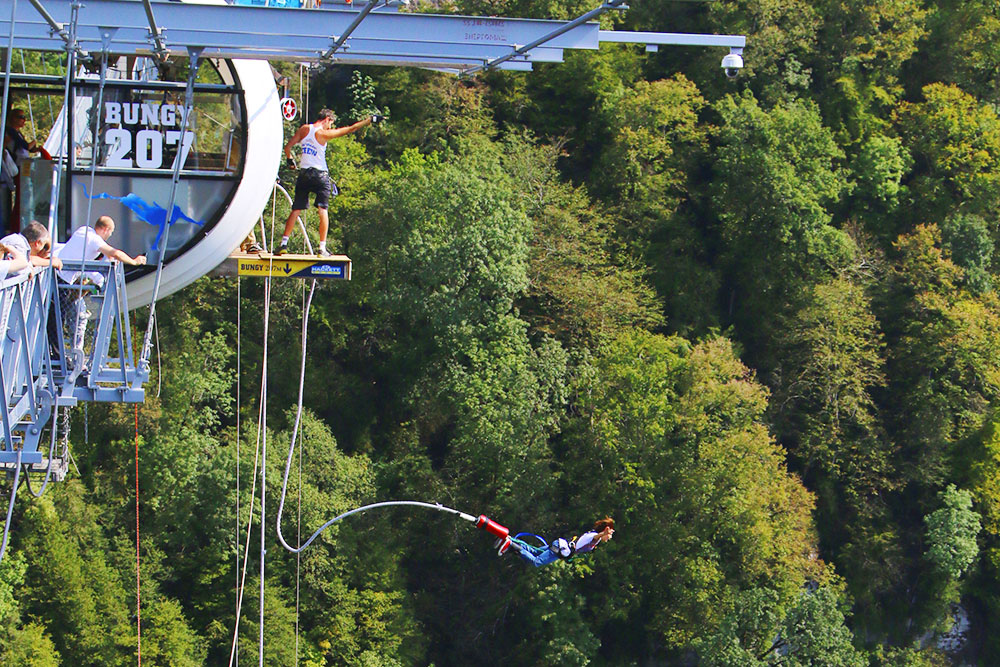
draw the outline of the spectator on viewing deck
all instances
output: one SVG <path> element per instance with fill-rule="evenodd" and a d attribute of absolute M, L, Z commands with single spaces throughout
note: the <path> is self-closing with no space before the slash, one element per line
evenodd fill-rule
<path fill-rule="evenodd" d="M 15 274 L 28 266 L 28 260 L 26 256 L 15 248 L 0 243 L 0 282 L 6 279 L 9 274 Z"/>
<path fill-rule="evenodd" d="M 96 220 L 93 227 L 85 226 L 76 229 L 65 244 L 58 250 L 57 257 L 62 261 L 96 261 L 103 256 L 110 260 L 118 260 L 132 266 L 146 265 L 146 257 L 140 254 L 134 258 L 123 251 L 106 243 L 115 231 L 115 221 L 109 216 L 103 215 Z M 63 284 L 74 284 L 80 275 L 79 271 L 61 270 L 58 275 Z M 99 274 L 87 276 L 100 284 L 103 280 Z"/>
<path fill-rule="evenodd" d="M 72 234 L 67 242 L 58 249 L 57 257 L 60 261 L 95 262 L 100 259 L 117 260 L 132 266 L 146 265 L 146 257 L 140 254 L 134 258 L 123 251 L 106 243 L 115 231 L 115 221 L 107 215 L 98 217 L 93 227 L 85 226 L 77 228 Z M 72 342 L 72 348 L 82 350 L 87 321 L 91 315 L 86 306 L 86 292 L 81 290 L 64 289 L 80 280 L 81 270 L 64 269 L 57 272 L 60 288 L 60 303 L 63 321 L 72 323 L 74 334 Z M 100 272 L 88 272 L 82 279 L 83 284 L 91 282 L 99 286 L 103 285 L 104 277 Z M 50 316 L 50 343 L 56 349 L 55 318 Z M 59 350 L 54 349 L 54 357 L 61 356 Z"/>
<path fill-rule="evenodd" d="M 27 119 L 24 111 L 17 108 L 9 108 L 7 116 L 7 125 L 4 140 L 4 148 L 10 152 L 19 168 L 24 160 L 29 157 L 31 153 L 41 152 L 41 147 L 33 140 L 29 142 L 23 135 L 21 131 L 25 126 Z"/>
<path fill-rule="evenodd" d="M 62 262 L 55 257 L 50 258 L 52 247 L 50 234 L 45 226 L 36 221 L 32 221 L 19 233 L 12 234 L 0 239 L 0 243 L 10 248 L 14 248 L 27 257 L 31 266 L 44 267 L 51 265 L 58 269 L 62 268 Z"/>

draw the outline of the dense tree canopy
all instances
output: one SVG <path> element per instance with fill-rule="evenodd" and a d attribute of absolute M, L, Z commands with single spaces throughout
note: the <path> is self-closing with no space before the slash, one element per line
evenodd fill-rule
<path fill-rule="evenodd" d="M 11 544 L 0 570 L 0 663 L 22 665 L 131 665 L 136 654 L 135 495 L 138 482 L 143 659 L 150 664 L 189 665 L 256 661 L 258 646 L 259 449 L 267 435 L 267 560 L 263 628 L 266 664 L 337 665 L 987 665 L 1000 663 L 1000 304 L 995 286 L 1000 235 L 1000 10 L 983 0 L 740 0 L 710 4 L 654 0 L 602 19 L 604 28 L 747 34 L 746 69 L 735 82 L 722 77 L 717 49 L 606 47 L 522 74 L 497 72 L 461 79 L 421 70 L 332 67 L 309 74 L 312 111 L 328 105 L 348 120 L 378 108 L 387 123 L 329 143 L 328 164 L 343 193 L 331 202 L 331 245 L 354 259 L 354 280 L 318 289 L 311 310 L 303 419 L 280 528 L 294 544 L 332 516 L 366 502 L 394 499 L 437 501 L 547 538 L 575 536 L 606 514 L 618 520 L 616 538 L 593 553 L 535 570 L 510 553 L 498 559 L 488 536 L 439 513 L 396 510 L 357 516 L 328 530 L 298 558 L 275 544 L 276 499 L 294 424 L 304 284 L 274 283 L 266 342 L 262 283 L 207 277 L 159 304 L 159 362 L 138 415 L 139 479 L 134 479 L 136 414 L 131 406 L 97 405 L 71 413 L 75 468 L 39 500 L 20 493 Z M 591 8 L 586 2 L 465 0 L 435 10 L 564 19 Z M 969 621 L 963 642 L 939 643 L 958 616 Z M 268 350 L 268 406 L 259 404 L 265 342 Z M 52 123 L 52 111 L 35 105 L 40 128 Z M 236 609 L 246 555 L 246 593 Z M 274 67 L 298 80 L 292 63 Z"/>

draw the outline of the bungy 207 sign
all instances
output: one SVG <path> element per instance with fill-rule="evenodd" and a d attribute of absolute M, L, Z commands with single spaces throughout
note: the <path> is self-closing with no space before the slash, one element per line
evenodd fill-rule
<path fill-rule="evenodd" d="M 127 168 L 158 169 L 163 166 L 164 145 L 170 147 L 180 145 L 181 166 L 185 162 L 194 140 L 194 131 L 182 131 L 184 115 L 184 105 L 164 103 L 125 103 L 108 101 L 104 105 L 104 124 L 117 126 L 106 129 L 103 140 L 107 148 L 106 168 Z"/>

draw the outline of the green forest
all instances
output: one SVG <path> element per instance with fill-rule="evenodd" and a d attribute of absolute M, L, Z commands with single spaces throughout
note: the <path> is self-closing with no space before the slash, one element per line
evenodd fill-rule
<path fill-rule="evenodd" d="M 303 415 L 281 529 L 293 545 L 338 513 L 386 499 L 436 502 L 550 538 L 574 535 L 608 514 L 617 520 L 616 538 L 593 554 L 535 569 L 510 552 L 498 558 L 491 536 L 445 514 L 401 508 L 361 514 L 334 525 L 296 558 L 275 541 L 277 501 L 296 414 L 306 282 L 274 281 L 266 330 L 264 281 L 207 276 L 160 303 L 152 378 L 141 406 L 94 404 L 72 411 L 71 474 L 39 499 L 19 493 L 8 552 L 0 567 L 0 663 L 12 665 L 128 665 L 136 663 L 139 615 L 144 665 L 229 665 L 244 554 L 249 559 L 237 643 L 240 664 L 258 664 L 259 488 L 253 474 L 263 423 L 267 434 L 264 660 L 267 665 L 435 666 L 496 665 L 922 666 L 1000 664 L 1000 143 L 1000 3 L 984 0 L 646 0 L 602 18 L 602 29 L 746 34 L 745 70 L 732 80 L 718 66 L 725 49 L 612 45 L 525 73 L 491 72 L 464 79 L 419 69 L 328 67 L 308 76 L 308 115 L 330 106 L 346 125 L 378 110 L 386 122 L 328 143 L 327 164 L 342 193 L 330 204 L 331 249 L 353 259 L 353 281 L 327 281 L 317 289 L 310 311 Z M 593 0 L 460 0 L 432 11 L 566 20 L 593 8 Z M 275 63 L 305 107 L 297 64 Z M 289 209 L 280 202 L 264 216 L 279 229 Z M 296 173 L 283 166 L 279 178 L 291 190 Z M 138 527 L 141 588 L 135 587 Z M 314 209 L 304 219 L 315 241 Z"/>

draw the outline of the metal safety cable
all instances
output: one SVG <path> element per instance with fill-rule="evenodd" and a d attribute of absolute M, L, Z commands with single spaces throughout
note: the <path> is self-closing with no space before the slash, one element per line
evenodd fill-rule
<path fill-rule="evenodd" d="M 7 128 L 7 113 L 9 102 L 9 92 L 11 68 L 16 16 L 17 0 L 13 0 L 12 4 L 8 45 L 6 56 L 5 71 L 5 77 L 3 89 L 3 94 L 2 107 L 0 107 L 0 127 Z"/>
<path fill-rule="evenodd" d="M 3 92 L 3 104 L 0 110 L 0 127 L 6 128 L 12 55 L 15 24 L 15 17 L 17 0 L 12 1 L 11 22 L 8 47 L 6 56 L 5 77 Z M 21 465 L 22 449 L 17 449 L 13 484 L 10 495 L 0 550 L 0 560 L 1 562 L 7 545 L 13 508 L 16 497 Z M 13 443 L 8 432 L 6 439 L 6 446 L 13 448 Z"/>
<path fill-rule="evenodd" d="M 17 449 L 14 476 L 2 538 L 2 544 L 0 544 L 0 561 L 2 561 L 8 542 L 12 513 L 16 498 L 17 490 L 20 478 L 21 470 L 22 449 Z"/>
<path fill-rule="evenodd" d="M 70 94 L 72 74 L 76 64 L 76 40 L 80 2 L 74 2 L 71 9 L 71 19 L 66 49 L 67 53 L 62 115 L 61 132 L 59 144 L 61 149 L 65 149 L 65 153 L 62 157 L 68 169 L 71 153 L 70 138 L 68 133 L 69 117 L 69 111 L 71 107 Z M 56 227 L 56 219 L 58 211 L 58 200 L 60 193 L 60 163 L 53 159 L 52 170 L 52 180 L 48 219 L 48 229 L 50 237 L 54 240 L 58 237 Z M 60 354 L 66 354 L 64 348 Z"/>
<path fill-rule="evenodd" d="M 170 193 L 166 209 L 163 235 L 160 241 L 159 255 L 155 274 L 150 307 L 149 319 L 141 350 L 140 362 L 147 362 L 150 352 L 153 326 L 155 319 L 155 312 L 161 281 L 164 261 L 169 245 L 169 239 L 171 226 L 170 222 L 175 204 L 177 187 L 180 177 L 182 162 L 186 160 L 187 154 L 184 148 L 186 135 L 193 106 L 193 94 L 194 80 L 200 66 L 200 57 L 203 47 L 189 47 L 189 71 L 185 94 L 184 110 L 178 147 L 173 168 Z"/>
<path fill-rule="evenodd" d="M 77 285 L 76 319 L 73 337 L 73 347 L 76 348 L 77 332 L 81 332 L 81 322 L 86 311 L 89 318 L 84 300 L 83 291 L 87 268 L 88 259 L 86 249 L 89 244 L 90 233 L 97 233 L 90 225 L 93 199 L 89 195 L 93 192 L 96 175 L 96 167 L 98 159 L 98 151 L 100 128 L 100 110 L 103 104 L 103 98 L 106 82 L 108 51 L 106 42 L 102 54 L 100 78 L 96 108 L 98 112 L 94 114 L 94 123 L 91 132 L 91 158 L 90 183 L 88 192 L 87 213 L 85 219 L 86 230 L 84 234 L 84 251 L 82 255 L 82 267 L 78 276 Z M 81 352 L 85 342 L 81 336 L 80 344 Z"/>

